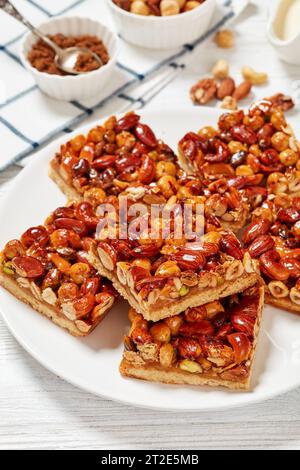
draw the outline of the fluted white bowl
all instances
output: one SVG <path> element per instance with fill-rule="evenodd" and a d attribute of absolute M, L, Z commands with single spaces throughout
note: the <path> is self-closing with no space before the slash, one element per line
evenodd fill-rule
<path fill-rule="evenodd" d="M 30 71 L 40 89 L 46 94 L 59 100 L 82 100 L 98 94 L 103 93 L 103 88 L 113 73 L 117 57 L 119 46 L 119 41 L 116 35 L 112 32 L 104 25 L 99 22 L 89 18 L 79 17 L 62 17 L 49 20 L 37 27 L 44 33 L 53 35 L 59 33 L 69 36 L 87 35 L 94 35 L 101 39 L 107 48 L 110 58 L 109 62 L 105 65 L 96 70 L 80 75 L 68 75 L 64 76 L 49 74 L 39 71 L 31 65 L 27 58 L 30 51 L 37 38 L 30 32 L 25 35 L 20 46 L 20 55 L 22 62 L 26 69 Z"/>
<path fill-rule="evenodd" d="M 216 0 L 207 0 L 200 6 L 190 11 L 176 15 L 159 17 L 157 16 L 145 16 L 134 14 L 122 9 L 114 4 L 112 0 L 106 0 L 112 14 L 118 30 L 122 38 L 131 43 L 140 46 L 155 49 L 166 49 L 175 48 L 194 41 L 208 30 L 216 5 Z"/>

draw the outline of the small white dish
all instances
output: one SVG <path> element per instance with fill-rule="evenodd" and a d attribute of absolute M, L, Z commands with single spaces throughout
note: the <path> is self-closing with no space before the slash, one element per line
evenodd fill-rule
<path fill-rule="evenodd" d="M 144 16 L 131 13 L 126 11 L 114 4 L 112 0 L 106 0 L 111 11 L 121 37 L 127 41 L 135 45 L 153 49 L 169 49 L 178 47 L 192 42 L 206 32 L 210 24 L 216 5 L 216 0 L 207 0 L 200 6 L 190 11 L 176 15 L 159 17 L 157 16 Z"/>
<path fill-rule="evenodd" d="M 119 46 L 119 41 L 116 35 L 112 32 L 104 25 L 89 18 L 79 17 L 63 17 L 50 20 L 37 27 L 44 33 L 49 34 L 54 34 L 61 33 L 67 36 L 90 35 L 94 35 L 101 39 L 107 48 L 110 58 L 109 62 L 105 65 L 96 70 L 80 75 L 75 76 L 69 75 L 64 76 L 48 74 L 37 70 L 30 64 L 27 58 L 32 46 L 38 39 L 30 32 L 25 35 L 20 46 L 20 55 L 22 62 L 26 69 L 30 71 L 40 89 L 46 94 L 59 100 L 71 101 L 72 100 L 83 100 L 101 93 L 107 82 L 113 73 L 117 57 Z"/>
<path fill-rule="evenodd" d="M 19 343 L 37 360 L 56 375 L 91 393 L 133 405 L 156 409 L 202 411 L 222 409 L 253 404 L 300 386 L 300 319 L 297 315 L 269 306 L 265 307 L 252 383 L 253 392 L 237 392 L 220 388 L 166 385 L 122 378 L 118 370 L 123 350 L 122 338 L 129 328 L 129 322 L 127 318 L 128 306 L 125 302 L 118 303 L 91 335 L 83 339 L 74 338 L 26 305 L 16 299 L 5 290 L 0 289 L 0 311 L 6 324 Z M 48 177 L 48 163 L 57 150 L 67 140 L 65 136 L 35 154 L 33 161 L 22 171 L 1 201 L 0 210 L 1 229 L 0 234 L 0 250 L 9 239 L 17 237 L 27 228 L 39 224 L 56 207 L 65 203 L 65 197 Z M 150 125 L 158 136 L 162 137 L 175 151 L 179 137 L 192 130 L 196 131 L 204 125 L 215 125 L 222 110 L 210 108 L 161 108 L 141 111 L 142 120 Z M 86 132 L 92 127 L 93 122 L 77 130 L 67 138 Z M 20 195 L 22 195 L 22 210 L 20 210 Z M 297 124 L 296 131 L 300 130 Z"/>
<path fill-rule="evenodd" d="M 300 48 L 300 0 L 278 0 L 272 6 L 270 18 L 267 29 L 268 38 L 282 60 L 288 63 L 299 65 L 300 63 L 300 56 L 299 52 Z"/>

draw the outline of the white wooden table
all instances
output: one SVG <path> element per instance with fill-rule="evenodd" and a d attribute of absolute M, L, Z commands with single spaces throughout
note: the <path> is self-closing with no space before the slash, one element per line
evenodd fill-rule
<path fill-rule="evenodd" d="M 300 388 L 270 401 L 249 407 L 213 413 L 175 413 L 135 409 L 92 396 L 73 387 L 44 369 L 20 347 L 0 320 L 0 449 L 74 449 L 133 449 L 137 448 L 156 449 L 160 448 L 171 449 L 241 449 L 250 448 L 271 449 L 300 448 Z M 183 106 L 190 106 L 187 96 L 190 84 L 209 70 L 215 59 L 227 56 L 232 65 L 233 75 L 237 78 L 240 67 L 245 64 L 254 66 L 270 73 L 270 84 L 263 89 L 257 90 L 256 95 L 261 97 L 279 91 L 290 92 L 292 81 L 299 78 L 300 68 L 285 65 L 279 61 L 269 45 L 265 34 L 268 2 L 256 0 L 243 16 L 237 28 L 237 48 L 224 53 L 211 42 L 205 45 L 199 53 L 199 59 L 176 81 L 182 90 L 181 96 L 174 92 L 176 83 L 171 85 L 153 101 L 153 106 L 177 102 Z M 13 168 L 0 177 L 0 184 L 17 174 L 18 168 Z"/>

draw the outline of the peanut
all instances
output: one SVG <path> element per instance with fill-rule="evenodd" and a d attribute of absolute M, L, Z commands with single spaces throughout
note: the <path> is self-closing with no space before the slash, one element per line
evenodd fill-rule
<path fill-rule="evenodd" d="M 162 323 L 156 323 L 151 327 L 150 332 L 151 335 L 154 341 L 160 342 L 163 343 L 167 343 L 170 341 L 171 337 L 171 331 L 169 327 L 166 324 Z"/>
<path fill-rule="evenodd" d="M 184 6 L 186 2 L 186 0 L 176 0 L 178 4 L 180 9 L 182 9 Z"/>
<path fill-rule="evenodd" d="M 160 349 L 159 356 L 160 363 L 162 367 L 169 368 L 172 364 L 175 358 L 175 351 L 173 347 L 170 343 L 167 343 L 162 345 Z"/>
<path fill-rule="evenodd" d="M 232 31 L 230 30 L 221 30 L 223 31 L 219 31 L 215 36 L 215 41 L 218 47 L 223 48 L 232 48 L 234 45 L 234 35 Z"/>
<path fill-rule="evenodd" d="M 184 12 L 190 11 L 197 7 L 202 3 L 198 1 L 194 1 L 190 0 L 192 1 L 187 1 L 183 9 L 183 13 Z"/>
<path fill-rule="evenodd" d="M 168 16 L 175 15 L 180 13 L 180 8 L 178 2 L 175 0 L 162 0 L 160 7 L 161 15 L 164 16 Z"/>
<path fill-rule="evenodd" d="M 147 16 L 150 15 L 150 10 L 147 4 L 140 0 L 134 0 L 131 5 L 130 9 L 131 13 L 133 13 L 139 15 Z"/>

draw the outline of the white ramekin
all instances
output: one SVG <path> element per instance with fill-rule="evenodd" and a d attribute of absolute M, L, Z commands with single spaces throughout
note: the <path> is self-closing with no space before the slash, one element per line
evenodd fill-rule
<path fill-rule="evenodd" d="M 116 35 L 105 26 L 97 21 L 82 17 L 62 17 L 47 21 L 38 27 L 43 33 L 50 34 L 62 33 L 67 36 L 87 35 L 94 35 L 100 38 L 107 48 L 110 58 L 109 62 L 105 65 L 98 69 L 81 75 L 73 76 L 62 76 L 49 74 L 39 71 L 31 66 L 27 58 L 29 52 L 32 46 L 38 39 L 30 32 L 25 35 L 20 46 L 20 56 L 23 64 L 33 75 L 39 88 L 46 94 L 59 100 L 82 100 L 98 94 L 103 93 L 103 88 L 113 73 L 117 57 L 119 46 L 119 41 Z"/>
<path fill-rule="evenodd" d="M 271 9 L 270 14 L 270 18 L 268 22 L 267 29 L 268 38 L 281 59 L 286 62 L 291 64 L 300 65 L 300 56 L 299 52 L 300 46 L 300 32 L 294 37 L 290 39 L 286 40 L 281 39 L 278 34 L 280 30 L 283 25 L 284 19 L 288 9 L 291 5 L 291 0 L 278 0 L 270 5 Z"/>
<path fill-rule="evenodd" d="M 206 32 L 210 24 L 215 8 L 216 0 L 207 0 L 200 6 L 188 12 L 182 13 L 177 15 L 160 17 L 156 16 L 143 16 L 134 14 L 126 11 L 114 4 L 112 0 L 106 0 L 111 11 L 121 37 L 129 42 L 139 46 L 155 49 L 166 49 L 175 48 L 192 42 Z"/>

